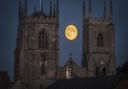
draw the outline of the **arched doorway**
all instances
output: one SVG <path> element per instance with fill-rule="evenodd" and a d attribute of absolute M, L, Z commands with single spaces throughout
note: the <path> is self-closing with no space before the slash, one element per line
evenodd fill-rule
<path fill-rule="evenodd" d="M 100 67 L 96 67 L 96 73 L 95 71 L 96 76 L 99 76 L 100 74 Z"/>
<path fill-rule="evenodd" d="M 96 76 L 106 76 L 106 67 L 101 67 L 103 66 L 99 67 L 96 67 L 96 73 L 95 71 Z"/>
<path fill-rule="evenodd" d="M 96 76 L 105 76 L 107 72 L 107 66 L 105 61 L 104 58 L 100 57 L 102 58 L 98 58 L 100 59 L 96 61 L 95 68 L 96 68 L 95 71 Z"/>
<path fill-rule="evenodd" d="M 106 75 L 106 67 L 103 67 L 102 71 L 102 75 Z"/>

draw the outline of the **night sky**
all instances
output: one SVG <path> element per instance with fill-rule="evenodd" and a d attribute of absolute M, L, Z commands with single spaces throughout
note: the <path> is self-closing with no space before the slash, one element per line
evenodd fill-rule
<path fill-rule="evenodd" d="M 72 55 L 75 61 L 80 65 L 82 57 L 82 20 L 82 6 L 83 0 L 59 0 L 60 14 L 60 59 L 60 64 L 61 66 L 65 64 L 65 63 L 69 58 L 69 54 L 72 53 Z M 16 47 L 16 41 L 18 25 L 18 1 L 20 0 L 1 0 L 0 3 L 0 71 L 4 70 L 8 70 L 8 72 L 11 78 L 11 80 L 13 79 L 13 75 L 14 55 L 14 50 Z M 126 60 L 128 60 L 127 56 L 128 56 L 128 31 L 128 0 L 113 0 L 113 21 L 115 25 L 116 31 L 116 54 L 117 66 L 121 66 Z M 78 38 L 74 41 L 69 41 L 65 38 L 64 33 L 64 31 L 66 27 L 69 24 L 73 24 L 77 26 L 79 33 Z M 98 17 L 103 17 L 103 10 L 104 0 L 92 0 L 92 4 L 93 10 L 92 8 L 93 15 L 97 16 Z M 39 8 L 39 0 L 28 0 L 28 5 L 29 15 L 33 13 L 35 7 Z M 49 11 L 49 2 L 50 0 L 43 0 L 44 10 L 45 8 L 45 13 L 48 13 Z M 51 1 L 55 2 L 55 0 L 51 0 Z M 84 0 L 86 1 L 88 0 Z"/>

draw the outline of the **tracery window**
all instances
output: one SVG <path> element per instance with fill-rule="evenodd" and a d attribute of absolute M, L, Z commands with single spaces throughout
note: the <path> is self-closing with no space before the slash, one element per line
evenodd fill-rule
<path fill-rule="evenodd" d="M 45 31 L 42 31 L 40 35 L 39 36 L 39 48 L 42 49 L 47 49 L 48 47 L 48 37 Z"/>

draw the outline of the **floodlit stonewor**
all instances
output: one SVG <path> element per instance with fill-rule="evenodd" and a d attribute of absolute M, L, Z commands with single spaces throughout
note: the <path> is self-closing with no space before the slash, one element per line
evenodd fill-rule
<path fill-rule="evenodd" d="M 91 77 L 105 75 L 103 76 L 114 75 L 116 74 L 116 69 L 115 48 L 115 29 L 114 25 L 112 21 L 112 3 L 111 1 L 109 6 L 111 10 L 107 11 L 106 10 L 106 5 L 105 3 L 104 10 L 104 18 L 92 18 L 91 7 L 91 2 L 89 2 L 89 7 L 85 14 L 85 3 L 83 3 L 83 33 L 82 31 L 83 37 L 83 52 L 81 62 L 81 67 L 77 65 L 77 64 L 73 59 L 72 54 L 66 64 L 62 67 L 59 66 L 59 33 L 59 4 L 58 0 L 56 2 L 56 8 L 52 9 L 52 4 L 50 1 L 50 12 L 51 13 L 47 14 L 44 13 L 42 5 L 40 5 L 40 10 L 35 10 L 32 15 L 28 15 L 27 2 L 27 0 L 26 1 L 24 5 L 23 2 L 19 2 L 19 23 L 17 37 L 17 46 L 15 50 L 15 56 L 14 77 L 14 82 L 15 82 L 12 88 L 13 89 L 43 89 L 50 85 L 51 84 L 56 80 L 58 79 L 81 78 Z"/>

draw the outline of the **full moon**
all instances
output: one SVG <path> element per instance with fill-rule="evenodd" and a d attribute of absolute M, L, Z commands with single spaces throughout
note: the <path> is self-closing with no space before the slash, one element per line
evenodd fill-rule
<path fill-rule="evenodd" d="M 75 40 L 78 34 L 78 31 L 76 26 L 74 25 L 69 25 L 66 27 L 65 34 L 66 38 L 69 40 Z"/>

